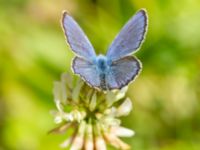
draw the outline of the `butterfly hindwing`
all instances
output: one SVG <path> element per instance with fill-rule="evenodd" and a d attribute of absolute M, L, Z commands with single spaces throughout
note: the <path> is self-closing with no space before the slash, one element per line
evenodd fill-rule
<path fill-rule="evenodd" d="M 100 87 L 100 78 L 95 65 L 89 61 L 85 60 L 84 58 L 76 57 L 73 60 L 72 67 L 75 74 L 79 74 L 87 83 L 93 87 L 97 87 L 96 88 Z"/>
<path fill-rule="evenodd" d="M 113 62 L 110 68 L 110 70 L 107 75 L 106 81 L 107 83 L 108 89 L 119 89 L 125 86 L 137 76 L 141 69 L 141 64 L 138 59 L 132 56 L 128 56 Z"/>
<path fill-rule="evenodd" d="M 138 11 L 126 24 L 122 29 L 118 35 L 116 37 L 109 48 L 106 56 L 113 61 L 124 57 L 131 54 L 139 48 L 144 38 L 146 32 L 147 26 L 147 15 L 146 11 L 142 9 L 143 10 Z"/>
<path fill-rule="evenodd" d="M 78 56 L 83 57 L 88 59 L 92 58 L 96 56 L 94 49 L 89 40 L 83 31 L 73 18 L 66 13 L 68 12 L 65 12 L 63 13 L 62 24 L 67 41 L 71 48 Z"/>

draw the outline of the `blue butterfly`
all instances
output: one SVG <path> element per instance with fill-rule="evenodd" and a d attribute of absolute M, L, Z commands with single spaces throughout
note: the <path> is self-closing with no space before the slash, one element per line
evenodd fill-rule
<path fill-rule="evenodd" d="M 121 89 L 123 87 L 129 84 L 130 81 L 134 80 L 140 71 L 142 66 L 139 60 L 135 57 L 131 56 L 131 54 L 137 51 L 141 45 L 144 39 L 147 29 L 147 19 L 148 21 L 147 12 L 143 9 L 135 14 L 126 24 L 122 29 L 110 46 L 106 55 L 96 55 L 94 49 L 89 40 L 83 31 L 74 19 L 66 12 L 63 13 L 62 24 L 67 41 L 70 46 L 72 51 L 77 55 L 73 60 L 72 64 L 72 68 L 74 73 L 79 75 L 91 86 L 98 89 L 103 90 Z"/>

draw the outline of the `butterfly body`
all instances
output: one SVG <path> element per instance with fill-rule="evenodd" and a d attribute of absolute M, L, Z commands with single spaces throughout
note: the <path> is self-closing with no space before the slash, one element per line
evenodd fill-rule
<path fill-rule="evenodd" d="M 96 60 L 94 64 L 96 65 L 96 71 L 99 76 L 100 80 L 100 88 L 104 90 L 109 90 L 108 86 L 107 85 L 108 81 L 107 83 L 107 75 L 109 74 L 111 67 L 111 62 L 112 64 L 111 60 L 109 60 L 106 56 L 102 55 L 100 55 L 96 57 Z"/>
<path fill-rule="evenodd" d="M 144 39 L 145 34 L 147 29 L 147 15 L 146 11 L 142 9 L 135 14 L 126 24 L 122 29 L 122 31 L 117 35 L 115 39 L 110 46 L 108 50 L 106 55 L 99 55 L 97 56 L 95 52 L 93 47 L 89 41 L 87 37 L 79 26 L 74 19 L 65 12 L 63 14 L 62 24 L 67 40 L 67 41 L 71 48 L 73 52 L 75 52 L 76 56 L 73 60 L 72 67 L 74 73 L 79 75 L 91 86 L 101 90 L 105 90 L 120 89 L 128 84 L 135 79 L 135 78 L 139 73 L 142 67 L 140 61 L 135 57 L 130 55 L 137 51 L 141 45 Z"/>

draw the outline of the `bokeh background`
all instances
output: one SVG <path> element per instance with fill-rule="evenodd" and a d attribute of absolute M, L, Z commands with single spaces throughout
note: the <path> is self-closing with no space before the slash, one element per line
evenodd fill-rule
<path fill-rule="evenodd" d="M 77 20 L 84 30 L 93 44 L 98 53 L 105 53 L 109 45 L 124 24 L 135 12 L 141 8 L 146 8 L 149 15 L 149 28 L 146 40 L 141 49 L 136 55 L 143 62 L 143 70 L 139 77 L 135 82 L 130 85 L 128 94 L 134 102 L 134 108 L 131 115 L 123 118 L 123 125 L 132 129 L 136 132 L 135 138 L 123 139 L 130 144 L 134 150 L 200 150 L 200 0 L 8 0 L 0 0 L 0 150 L 54 150 L 59 149 L 59 144 L 66 138 L 65 135 L 47 135 L 47 132 L 55 126 L 53 118 L 49 113 L 50 110 L 55 109 L 52 92 L 53 85 L 53 81 L 59 80 L 62 72 L 70 71 L 70 66 L 73 55 L 67 46 L 65 40 L 60 24 L 62 10 L 67 10 Z"/>

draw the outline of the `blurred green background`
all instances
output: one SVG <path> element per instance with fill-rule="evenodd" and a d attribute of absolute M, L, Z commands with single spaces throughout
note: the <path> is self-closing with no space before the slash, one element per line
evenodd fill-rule
<path fill-rule="evenodd" d="M 124 140 L 130 144 L 134 150 L 200 150 L 200 0 L 56 0 L 1 0 L 0 3 L 0 150 L 52 150 L 59 149 L 59 144 L 67 137 L 64 135 L 47 135 L 46 133 L 55 126 L 53 118 L 49 113 L 50 110 L 55 109 L 52 92 L 53 84 L 53 80 L 60 80 L 60 74 L 66 71 L 70 71 L 70 66 L 73 55 L 67 46 L 65 40 L 60 24 L 61 15 L 63 10 L 67 10 L 77 20 L 84 30 L 93 44 L 98 53 L 105 53 L 109 45 L 124 24 L 135 12 L 141 8 L 146 8 L 149 15 L 149 28 L 146 40 L 140 51 L 136 54 L 143 64 L 143 70 L 139 77 L 135 82 L 130 85 L 128 94 L 134 102 L 134 108 L 131 115 L 123 118 L 123 125 L 136 131 L 136 136 L 132 138 Z"/>

